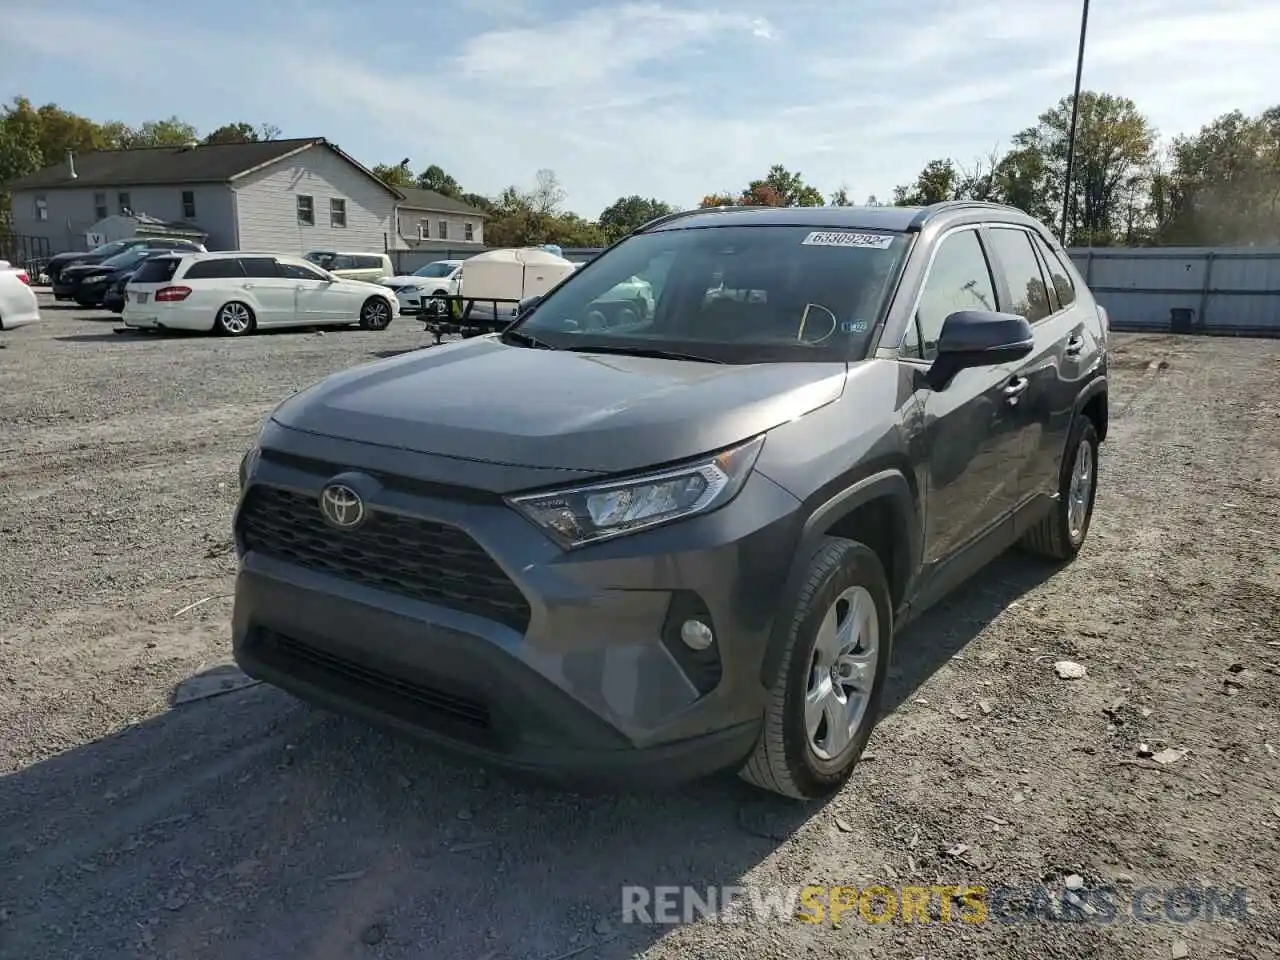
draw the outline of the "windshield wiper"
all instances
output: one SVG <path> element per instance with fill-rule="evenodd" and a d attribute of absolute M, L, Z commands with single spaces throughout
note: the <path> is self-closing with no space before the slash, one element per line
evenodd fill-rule
<path fill-rule="evenodd" d="M 654 348 L 613 345 L 577 345 L 563 348 L 569 352 L 597 353 L 623 355 L 652 358 L 722 364 L 726 361 L 702 355 L 690 354 L 665 350 Z"/>
<path fill-rule="evenodd" d="M 501 334 L 501 338 L 505 341 L 513 341 L 532 348 L 551 349 L 555 349 L 552 345 L 520 330 L 506 330 Z"/>

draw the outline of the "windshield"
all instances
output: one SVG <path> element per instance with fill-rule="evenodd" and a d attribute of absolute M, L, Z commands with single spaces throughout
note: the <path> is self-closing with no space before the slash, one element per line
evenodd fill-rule
<path fill-rule="evenodd" d="M 453 273 L 458 265 L 443 261 L 439 261 L 428 264 L 414 272 L 414 276 L 429 278 L 443 278 L 448 276 Z"/>
<path fill-rule="evenodd" d="M 116 241 L 96 247 L 88 253 L 96 256 L 107 257 L 113 256 L 126 248 L 125 242 L 121 241 Z"/>
<path fill-rule="evenodd" d="M 657 231 L 633 236 L 567 277 L 512 328 L 552 348 L 566 349 L 680 353 L 733 363 L 810 360 L 861 360 L 886 304 L 908 246 L 908 234 L 849 230 L 815 231 L 812 227 L 734 226 Z"/>

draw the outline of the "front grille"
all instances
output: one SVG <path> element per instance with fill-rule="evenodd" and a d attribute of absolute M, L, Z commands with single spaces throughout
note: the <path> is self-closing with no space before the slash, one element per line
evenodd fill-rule
<path fill-rule="evenodd" d="M 379 697 L 361 697 L 380 710 L 392 712 L 411 720 L 428 722 L 433 727 L 459 726 L 477 732 L 488 733 L 492 727 L 489 706 L 481 700 L 385 672 L 270 630 L 260 630 L 258 639 L 267 658 L 285 669 L 306 671 L 371 693 L 377 691 Z"/>
<path fill-rule="evenodd" d="M 324 521 L 316 497 L 272 487 L 251 487 L 239 517 L 245 548 L 310 569 L 329 573 L 349 580 L 487 618 L 525 632 L 531 613 L 526 598 L 483 548 L 471 536 L 456 527 L 421 519 L 373 511 L 366 522 L 354 531 L 339 531 Z"/>

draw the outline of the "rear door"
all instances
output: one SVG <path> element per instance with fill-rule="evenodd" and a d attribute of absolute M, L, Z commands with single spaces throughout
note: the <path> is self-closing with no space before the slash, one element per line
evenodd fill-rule
<path fill-rule="evenodd" d="M 1018 375 L 1026 385 L 1018 414 L 1018 477 L 1017 506 L 1057 494 L 1060 464 L 1072 418 L 1076 389 L 1072 384 L 1080 377 L 1084 326 L 1076 299 L 1067 286 L 1053 282 L 1044 242 L 1031 230 L 1017 225 L 993 224 L 988 230 L 1000 291 L 1002 311 L 1023 315 L 1032 325 L 1035 343 L 1032 353 L 1018 365 Z M 1028 511 L 1017 523 L 1024 526 L 1035 520 L 1035 511 Z"/>
<path fill-rule="evenodd" d="M 924 437 L 927 450 L 925 540 L 926 577 L 937 573 L 943 564 L 987 534 L 996 534 L 989 542 L 1003 544 L 1000 526 L 1009 523 L 1017 489 L 1017 465 L 1008 461 L 1015 415 L 1007 394 L 1015 373 L 1009 365 L 963 369 L 943 390 L 933 391 L 919 378 L 918 396 L 924 415 Z M 946 316 L 961 310 L 995 310 L 997 302 L 995 284 L 978 225 L 955 228 L 939 240 L 919 293 L 914 325 L 909 325 L 901 353 L 926 368 L 937 356 L 937 342 Z"/>
<path fill-rule="evenodd" d="M 281 275 L 277 261 L 272 257 L 246 257 L 237 258 L 245 275 L 241 285 L 250 300 L 259 326 L 290 324 L 297 323 L 297 310 L 295 282 Z M 227 299 L 238 299 L 232 295 Z"/>

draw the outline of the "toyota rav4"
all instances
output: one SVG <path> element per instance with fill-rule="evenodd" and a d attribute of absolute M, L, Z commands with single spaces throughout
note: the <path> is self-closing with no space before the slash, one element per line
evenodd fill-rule
<path fill-rule="evenodd" d="M 341 372 L 291 397 L 274 411 L 242 463 L 233 649 L 243 671 L 308 700 L 455 748 L 488 762 L 576 783 L 652 784 L 733 769 L 754 784 L 793 798 L 822 797 L 845 783 L 875 724 L 896 633 L 925 608 L 1014 544 L 1061 562 L 1074 558 L 1092 519 L 1100 442 L 1107 436 L 1107 316 L 1045 226 L 1011 207 L 957 201 L 923 208 L 701 209 L 657 219 L 618 243 L 522 311 L 502 332 L 423 350 Z M 635 277 L 652 289 L 652 311 L 620 318 L 606 310 L 611 290 Z"/>

